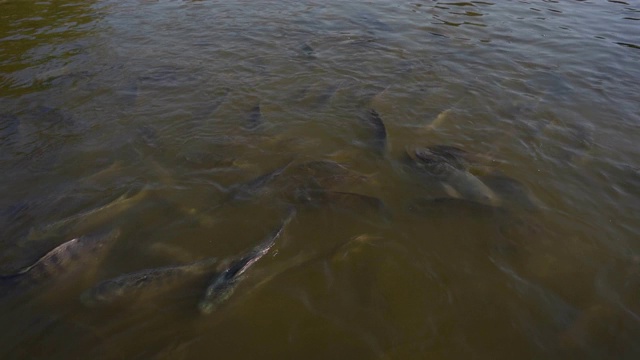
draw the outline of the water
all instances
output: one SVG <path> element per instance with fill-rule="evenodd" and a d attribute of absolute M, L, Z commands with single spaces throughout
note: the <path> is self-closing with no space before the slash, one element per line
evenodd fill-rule
<path fill-rule="evenodd" d="M 22 293 L 6 293 L 1 302 L 1 358 L 195 359 L 210 356 L 226 358 L 506 358 L 636 359 L 640 353 L 640 228 L 638 224 L 640 173 L 638 95 L 640 91 L 640 5 L 637 1 L 349 2 L 329 1 L 30 1 L 0 0 L 0 190 L 0 265 L 3 275 L 15 273 L 66 240 L 105 228 L 121 228 L 121 237 L 103 262 L 97 260 L 79 276 L 62 278 Z M 298 207 L 297 215 L 269 254 L 254 265 L 227 303 L 210 316 L 199 315 L 196 306 L 207 278 L 124 308 L 87 308 L 79 301 L 80 293 L 101 280 L 148 268 L 189 263 L 206 257 L 233 258 L 253 248 L 281 220 L 290 204 Z M 406 149 L 439 144 L 453 145 L 490 160 L 474 171 L 477 176 L 498 172 L 522 183 L 536 206 L 508 200 L 504 211 L 456 205 L 455 200 L 419 208 L 416 199 L 451 195 L 404 163 Z M 363 115 L 375 108 L 387 131 L 386 147 L 380 152 L 379 129 L 372 129 Z M 305 191 L 304 184 L 369 196 L 365 198 Z M 280 168 L 272 178 L 254 179 Z M 302 165 L 310 161 L 325 161 L 324 165 Z"/>

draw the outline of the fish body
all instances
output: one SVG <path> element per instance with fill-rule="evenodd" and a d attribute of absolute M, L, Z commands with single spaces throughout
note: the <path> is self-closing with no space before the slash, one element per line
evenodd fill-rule
<path fill-rule="evenodd" d="M 68 241 L 56 247 L 43 256 L 32 265 L 21 270 L 15 274 L 3 277 L 5 279 L 21 287 L 40 284 L 47 281 L 57 279 L 75 271 L 85 271 L 90 265 L 100 261 L 108 252 L 120 234 L 119 228 L 108 232 L 103 232 L 77 238 Z"/>
<path fill-rule="evenodd" d="M 12 139 L 12 137 L 16 136 L 19 132 L 20 120 L 16 115 L 10 114 L 0 114 L 0 138 L 3 144 Z"/>
<path fill-rule="evenodd" d="M 451 169 L 443 180 L 443 184 L 449 185 L 459 193 L 461 197 L 467 199 L 491 205 L 498 205 L 500 201 L 499 197 L 484 183 L 477 177 L 469 172 L 456 169 Z"/>
<path fill-rule="evenodd" d="M 33 241 L 67 232 L 82 232 L 102 225 L 109 222 L 149 197 L 151 190 L 144 189 L 132 196 L 123 195 L 110 203 L 101 207 L 68 217 L 41 227 L 33 228 L 28 235 L 27 241 Z"/>
<path fill-rule="evenodd" d="M 261 189 L 267 184 L 280 175 L 283 171 L 287 169 L 291 162 L 288 162 L 287 164 L 269 172 L 265 174 L 259 176 L 243 184 L 237 185 L 231 195 L 231 200 L 243 200 L 250 197 Z"/>
<path fill-rule="evenodd" d="M 261 110 L 259 102 L 257 105 L 253 107 L 249 113 L 247 120 L 247 122 L 245 128 L 249 130 L 253 130 L 260 126 L 262 123 L 262 117 Z"/>
<path fill-rule="evenodd" d="M 304 55 L 305 55 L 308 57 L 313 57 L 315 52 L 315 51 L 309 44 L 305 43 L 301 45 L 300 49 Z"/>
<path fill-rule="evenodd" d="M 309 190 L 329 189 L 341 185 L 362 182 L 368 179 L 366 176 L 353 171 L 346 167 L 334 161 L 326 160 L 319 160 L 315 161 L 311 161 L 299 164 L 292 168 L 285 178 L 290 185 L 286 186 L 289 191 L 297 192 L 302 189 Z"/>
<path fill-rule="evenodd" d="M 156 295 L 168 291 L 193 278 L 216 271 L 214 266 L 218 259 L 212 258 L 185 265 L 147 269 L 132 273 L 123 275 L 103 281 L 84 292 L 81 296 L 81 300 L 83 304 L 90 307 L 101 305 L 108 305 L 128 300 Z"/>
<path fill-rule="evenodd" d="M 508 203 L 522 208 L 526 210 L 534 211 L 540 209 L 542 206 L 540 200 L 538 200 L 524 184 L 514 179 L 504 175 L 494 174 L 482 176 L 479 179 L 490 188 L 504 201 Z"/>
<path fill-rule="evenodd" d="M 417 213 L 426 213 L 432 215 L 476 216 L 489 216 L 489 217 L 508 214 L 508 211 L 503 208 L 489 205 L 484 203 L 466 199 L 450 198 L 426 198 L 413 201 L 409 206 L 410 210 Z"/>
<path fill-rule="evenodd" d="M 373 139 L 372 143 L 377 152 L 382 154 L 386 151 L 387 143 L 387 133 L 386 128 L 382 119 L 378 113 L 374 109 L 370 109 L 365 116 L 364 120 L 368 126 L 372 129 L 373 133 Z"/>
<path fill-rule="evenodd" d="M 465 151 L 456 147 L 443 145 L 439 145 L 426 148 L 407 149 L 407 153 L 412 160 L 411 165 L 441 182 L 442 185 L 450 196 L 459 197 L 492 205 L 498 205 L 499 199 L 493 191 L 477 177 L 469 172 L 467 169 L 471 160 L 470 155 Z"/>
<path fill-rule="evenodd" d="M 211 282 L 198 305 L 199 310 L 203 314 L 208 314 L 212 312 L 232 295 L 239 282 L 243 279 L 243 275 L 248 269 L 269 252 L 275 243 L 276 239 L 280 236 L 286 226 L 291 220 L 295 214 L 295 210 L 291 210 L 289 214 L 280 226 L 269 234 L 262 243 L 238 259 L 231 262 L 224 271 L 214 277 Z"/>

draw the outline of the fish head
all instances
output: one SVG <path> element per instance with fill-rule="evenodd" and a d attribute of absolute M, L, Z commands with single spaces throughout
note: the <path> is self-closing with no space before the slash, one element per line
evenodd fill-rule
<path fill-rule="evenodd" d="M 125 294 L 125 288 L 122 283 L 116 280 L 108 280 L 98 284 L 91 288 L 84 291 L 80 296 L 80 300 L 83 305 L 89 308 L 107 304 L 113 303 Z"/>
<path fill-rule="evenodd" d="M 86 242 L 91 244 L 94 249 L 98 251 L 105 251 L 112 247 L 115 242 L 115 240 L 119 237 L 121 232 L 119 228 L 108 231 L 101 232 L 91 235 L 87 238 Z"/>
<path fill-rule="evenodd" d="M 216 310 L 234 293 L 235 287 L 233 284 L 224 284 L 223 286 L 216 289 L 214 289 L 214 296 L 207 297 L 198 303 L 198 308 L 200 312 L 205 315 L 210 314 Z"/>

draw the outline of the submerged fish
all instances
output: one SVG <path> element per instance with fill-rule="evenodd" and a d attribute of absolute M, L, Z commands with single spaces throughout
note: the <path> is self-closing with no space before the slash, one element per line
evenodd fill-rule
<path fill-rule="evenodd" d="M 370 208 L 384 212 L 386 209 L 384 202 L 378 198 L 366 195 L 351 192 L 331 191 L 315 191 L 310 193 L 310 200 L 315 202 L 326 203 L 342 207 L 357 208 Z"/>
<path fill-rule="evenodd" d="M 374 109 L 370 109 L 366 115 L 363 119 L 366 124 L 372 129 L 373 133 L 373 138 L 372 143 L 377 152 L 381 154 L 385 152 L 387 145 L 387 135 L 386 128 L 380 116 Z"/>
<path fill-rule="evenodd" d="M 523 208 L 526 210 L 536 210 L 541 208 L 541 203 L 524 184 L 516 180 L 505 175 L 495 174 L 490 174 L 479 177 L 481 181 L 489 187 L 506 203 Z"/>
<path fill-rule="evenodd" d="M 253 107 L 249 113 L 247 118 L 247 122 L 245 126 L 246 130 L 253 130 L 260 126 L 262 123 L 262 117 L 260 105 L 259 103 Z"/>
<path fill-rule="evenodd" d="M 62 244 L 47 253 L 32 265 L 27 267 L 12 275 L 2 277 L 3 282 L 9 282 L 19 287 L 24 287 L 32 285 L 36 285 L 46 281 L 58 278 L 74 271 L 86 271 L 87 266 L 100 261 L 108 252 L 120 234 L 120 230 L 116 229 L 108 232 L 102 232 L 73 239 Z"/>
<path fill-rule="evenodd" d="M 132 196 L 124 195 L 104 206 L 85 212 L 68 217 L 41 227 L 37 227 L 31 230 L 25 242 L 33 241 L 55 235 L 59 235 L 63 232 L 83 232 L 100 226 L 111 221 L 148 198 L 151 192 L 149 189 L 143 189 Z"/>
<path fill-rule="evenodd" d="M 158 134 L 156 128 L 150 125 L 144 125 L 137 128 L 137 134 L 144 144 L 150 147 L 154 148 L 158 148 L 159 144 L 159 139 Z"/>
<path fill-rule="evenodd" d="M 81 296 L 82 303 L 87 306 L 107 305 L 128 300 L 137 299 L 157 295 L 170 290 L 189 280 L 199 276 L 215 272 L 214 265 L 218 262 L 216 258 L 212 258 L 185 265 L 147 269 L 132 273 L 119 276 L 115 278 L 103 281 L 84 292 Z"/>
<path fill-rule="evenodd" d="M 229 199 L 232 200 L 242 200 L 250 197 L 260 190 L 267 184 L 280 175 L 285 170 L 288 168 L 292 161 L 290 161 L 282 166 L 265 174 L 259 176 L 245 183 L 235 186 L 231 192 Z"/>
<path fill-rule="evenodd" d="M 308 44 L 307 43 L 303 43 L 300 48 L 300 49 L 304 55 L 305 55 L 308 57 L 313 57 L 315 52 L 315 50 Z"/>
<path fill-rule="evenodd" d="M 316 96 L 315 100 L 315 104 L 314 108 L 317 109 L 324 107 L 329 103 L 337 91 L 344 85 L 344 81 L 334 84 L 328 86 L 324 89 Z"/>
<path fill-rule="evenodd" d="M 416 213 L 426 213 L 432 215 L 476 216 L 488 216 L 490 217 L 508 214 L 508 211 L 501 207 L 493 206 L 483 203 L 467 199 L 449 198 L 424 198 L 413 201 L 409 206 L 409 210 Z"/>
<path fill-rule="evenodd" d="M 500 202 L 500 198 L 484 183 L 476 176 L 466 171 L 455 169 L 451 169 L 442 180 L 442 184 L 446 190 L 448 185 L 463 198 L 491 205 L 498 205 Z"/>
<path fill-rule="evenodd" d="M 198 305 L 198 308 L 202 314 L 208 314 L 212 312 L 233 294 L 237 285 L 242 279 L 245 272 L 271 249 L 275 243 L 275 241 L 281 234 L 286 226 L 292 219 L 295 214 L 295 210 L 291 210 L 289 214 L 280 226 L 269 234 L 262 243 L 240 258 L 231 262 L 227 268 L 222 272 L 214 277 L 211 282 Z"/>
<path fill-rule="evenodd" d="M 451 109 L 447 109 L 438 114 L 438 115 L 431 123 L 425 126 L 425 130 L 430 131 L 436 129 L 446 122 L 447 120 L 450 116 L 453 111 Z"/>
<path fill-rule="evenodd" d="M 423 171 L 427 175 L 440 181 L 448 195 L 452 197 L 462 197 L 473 201 L 477 201 L 492 205 L 498 205 L 499 199 L 492 190 L 477 177 L 466 170 L 471 157 L 464 150 L 450 146 L 440 145 L 429 148 L 425 148 L 407 149 L 407 154 L 412 161 L 411 164 L 413 168 Z"/>
<path fill-rule="evenodd" d="M 317 160 L 303 163 L 293 166 L 284 178 L 287 183 L 284 187 L 289 191 L 297 192 L 301 189 L 309 189 L 314 190 L 335 188 L 334 187 L 342 185 L 367 181 L 368 177 L 356 172 L 337 162 L 329 160 Z"/>
<path fill-rule="evenodd" d="M 20 119 L 16 115 L 10 114 L 0 114 L 0 138 L 2 145 L 8 141 L 13 139 L 10 138 L 14 136 L 19 132 Z"/>

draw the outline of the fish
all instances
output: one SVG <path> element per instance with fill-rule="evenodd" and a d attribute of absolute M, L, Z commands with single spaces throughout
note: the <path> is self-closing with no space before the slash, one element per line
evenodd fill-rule
<path fill-rule="evenodd" d="M 369 28 L 385 32 L 389 32 L 394 31 L 392 27 L 386 23 L 378 19 L 373 13 L 365 12 L 360 12 L 354 17 L 350 20 L 366 28 Z"/>
<path fill-rule="evenodd" d="M 540 200 L 538 200 L 524 184 L 512 178 L 505 175 L 495 174 L 490 174 L 488 175 L 480 176 L 479 179 L 490 188 L 504 201 L 512 205 L 518 206 L 526 210 L 532 211 L 539 210 L 542 206 Z"/>
<path fill-rule="evenodd" d="M 314 57 L 315 50 L 309 45 L 307 43 L 303 43 L 300 48 L 300 49 L 304 55 L 305 55 L 308 57 Z"/>
<path fill-rule="evenodd" d="M 457 217 L 462 216 L 486 216 L 490 217 L 504 215 L 508 214 L 508 211 L 502 207 L 489 205 L 481 202 L 465 199 L 440 197 L 438 198 L 422 198 L 414 200 L 409 204 L 408 208 L 411 212 L 418 213 L 424 213 L 432 215 L 452 215 Z"/>
<path fill-rule="evenodd" d="M 23 288 L 41 284 L 48 281 L 58 279 L 75 271 L 85 271 L 90 264 L 94 264 L 100 261 L 108 252 L 114 244 L 116 239 L 120 237 L 120 229 L 116 229 L 109 231 L 104 231 L 91 234 L 69 240 L 51 250 L 31 265 L 22 269 L 14 274 L 0 277 L 5 283 L 9 282 L 18 287 Z"/>
<path fill-rule="evenodd" d="M 225 103 L 231 92 L 231 89 L 227 87 L 223 87 L 216 90 L 213 96 L 215 96 L 213 101 L 202 108 L 194 112 L 193 116 L 194 120 L 199 121 L 209 121 L 217 110 L 221 106 Z"/>
<path fill-rule="evenodd" d="M 363 119 L 366 124 L 372 129 L 373 133 L 373 137 L 372 144 L 378 153 L 382 154 L 386 151 L 387 143 L 387 133 L 385 125 L 380 116 L 374 109 L 370 109 L 366 114 L 366 115 Z"/>
<path fill-rule="evenodd" d="M 484 154 L 472 153 L 456 146 L 439 144 L 425 147 L 407 147 L 406 150 L 410 159 L 418 163 L 428 164 L 431 163 L 443 162 L 449 164 L 457 169 L 464 170 L 468 170 L 471 168 L 477 168 L 478 164 L 483 164 L 496 162 L 496 160 L 490 156 Z"/>
<path fill-rule="evenodd" d="M 357 183 L 367 181 L 368 177 L 362 174 L 356 172 L 337 162 L 329 160 L 314 160 L 295 165 L 290 170 L 284 179 L 290 185 L 286 186 L 289 191 L 293 190 L 296 191 L 300 189 L 319 189 L 332 188 L 349 183 Z"/>
<path fill-rule="evenodd" d="M 291 209 L 285 219 L 278 228 L 273 231 L 256 247 L 244 255 L 230 263 L 226 269 L 212 279 L 204 294 L 198 304 L 198 308 L 201 314 L 209 314 L 214 311 L 231 296 L 249 268 L 268 253 L 270 249 L 274 246 L 276 239 L 281 235 L 288 223 L 292 220 L 295 215 L 295 210 Z"/>
<path fill-rule="evenodd" d="M 308 189 L 300 189 L 297 195 L 296 200 L 304 205 L 315 207 L 322 206 L 328 206 L 335 210 L 346 211 L 357 215 L 366 217 L 372 215 L 381 216 L 383 220 L 387 221 L 392 218 L 392 214 L 390 210 L 382 200 L 376 197 L 351 192 Z"/>
<path fill-rule="evenodd" d="M 120 89 L 118 92 L 120 99 L 121 104 L 128 106 L 135 106 L 137 101 L 139 97 L 139 87 L 137 79 L 129 79 L 129 81 L 124 88 Z"/>
<path fill-rule="evenodd" d="M 144 125 L 139 127 L 138 127 L 136 131 L 138 136 L 146 146 L 153 148 L 159 148 L 159 137 L 156 128 L 150 125 Z"/>
<path fill-rule="evenodd" d="M 491 205 L 497 205 L 500 203 L 500 199 L 491 188 L 487 186 L 484 182 L 474 175 L 466 171 L 455 169 L 449 169 L 446 176 L 442 181 L 443 186 L 451 186 L 463 198 Z"/>
<path fill-rule="evenodd" d="M 105 280 L 97 284 L 83 292 L 80 299 L 83 304 L 88 307 L 111 305 L 148 297 L 156 296 L 171 290 L 191 279 L 209 274 L 216 271 L 215 265 L 219 261 L 215 258 L 210 258 L 189 264 L 148 269 L 122 275 L 111 279 Z"/>
<path fill-rule="evenodd" d="M 427 125 L 426 125 L 424 129 L 428 131 L 434 130 L 438 128 L 447 121 L 447 120 L 451 115 L 454 111 L 451 109 L 446 109 L 438 114 L 438 115 L 432 122 Z"/>
<path fill-rule="evenodd" d="M 244 200 L 251 197 L 261 189 L 267 184 L 279 176 L 288 168 L 292 161 L 286 162 L 286 164 L 267 173 L 259 176 L 245 183 L 237 185 L 232 189 L 231 194 L 228 200 Z"/>
<path fill-rule="evenodd" d="M 3 144 L 10 140 L 18 134 L 19 130 L 20 123 L 20 119 L 16 115 L 10 114 L 0 114 L 0 143 Z"/>
<path fill-rule="evenodd" d="M 101 207 L 78 214 L 73 215 L 46 225 L 41 227 L 36 227 L 31 229 L 24 243 L 25 244 L 31 241 L 36 241 L 47 237 L 58 236 L 65 232 L 82 232 L 102 225 L 112 220 L 148 198 L 151 192 L 149 189 L 143 189 L 131 197 L 125 194 L 108 204 Z"/>
<path fill-rule="evenodd" d="M 249 113 L 245 127 L 248 130 L 254 130 L 262 124 L 262 117 L 260 105 L 259 103 L 253 107 Z"/>
<path fill-rule="evenodd" d="M 472 174 L 467 170 L 471 159 L 471 155 L 461 149 L 451 146 L 439 145 L 434 147 L 423 148 L 407 149 L 407 154 L 411 160 L 411 166 L 415 169 L 421 170 L 425 174 L 438 180 L 449 195 L 453 197 L 460 197 L 475 201 L 482 202 L 491 205 L 498 205 L 500 201 L 499 197 L 485 184 L 476 176 Z"/>
<path fill-rule="evenodd" d="M 335 94 L 345 83 L 345 81 L 342 81 L 332 85 L 326 87 L 315 99 L 315 104 L 314 108 L 319 109 L 326 106 L 330 101 Z"/>
<path fill-rule="evenodd" d="M 385 209 L 384 202 L 378 198 L 371 196 L 351 192 L 331 191 L 325 191 L 321 192 L 317 192 L 316 197 L 320 201 L 347 207 L 362 206 L 373 208 L 377 210 Z"/>

